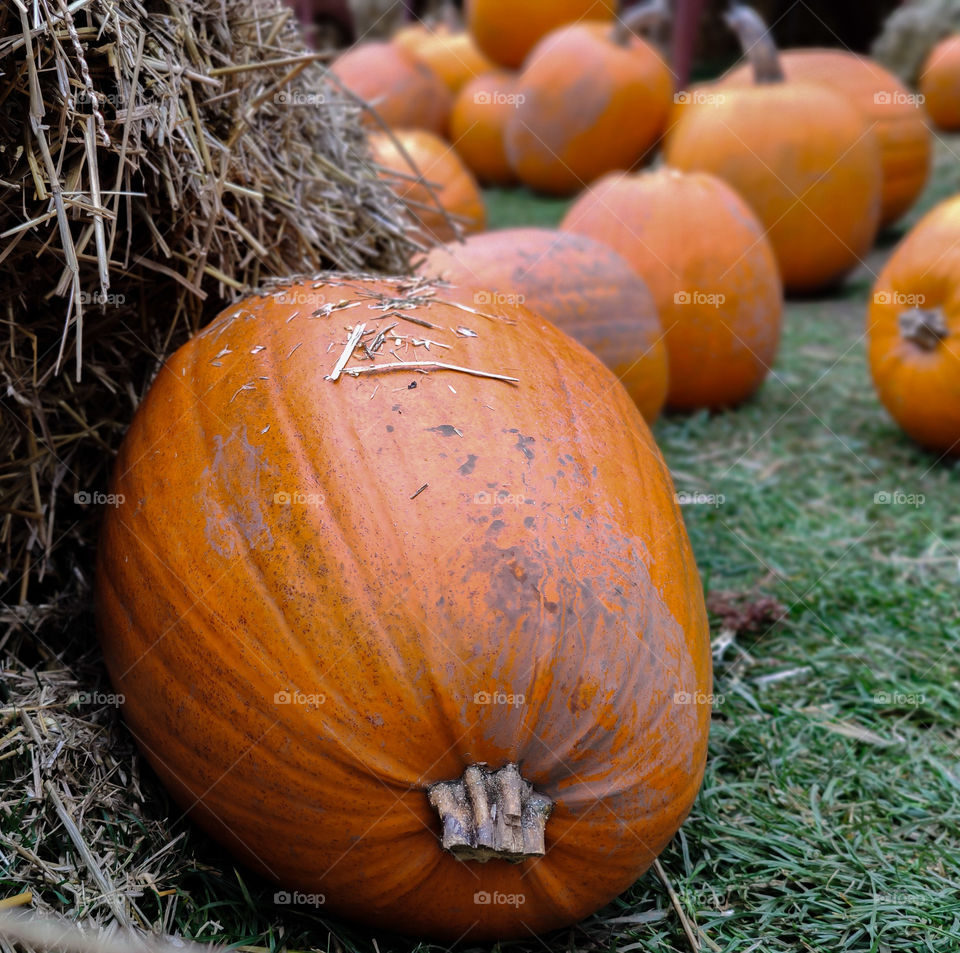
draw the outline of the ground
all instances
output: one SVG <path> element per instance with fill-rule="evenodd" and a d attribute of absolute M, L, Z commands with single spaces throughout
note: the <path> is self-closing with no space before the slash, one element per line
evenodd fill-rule
<path fill-rule="evenodd" d="M 655 429 L 679 491 L 713 496 L 713 504 L 687 505 L 684 514 L 712 608 L 717 696 L 706 779 L 692 815 L 662 858 L 663 878 L 651 871 L 617 902 L 574 929 L 534 942 L 502 945 L 520 950 L 732 951 L 956 951 L 960 946 L 960 468 L 915 448 L 889 419 L 874 394 L 865 360 L 864 315 L 873 275 L 903 230 L 940 197 L 960 191 L 960 141 L 940 142 L 936 177 L 917 210 L 832 298 L 790 302 L 777 369 L 755 400 L 731 413 L 665 417 Z M 272 905 L 273 890 L 233 867 L 188 824 L 180 823 L 182 862 L 175 896 L 141 902 L 172 931 L 244 947 L 411 953 L 426 947 L 302 915 L 292 916 Z M 492 226 L 555 223 L 565 204 L 500 191 L 489 193 Z M 787 614 L 771 627 L 769 616 L 779 603 Z"/>

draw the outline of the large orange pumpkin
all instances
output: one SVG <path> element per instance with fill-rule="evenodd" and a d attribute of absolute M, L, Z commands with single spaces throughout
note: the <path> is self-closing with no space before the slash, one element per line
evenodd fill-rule
<path fill-rule="evenodd" d="M 457 96 L 450 120 L 450 136 L 458 154 L 482 183 L 501 186 L 514 184 L 517 180 L 506 154 L 504 140 L 505 126 L 517 109 L 516 74 L 497 71 L 480 76 L 466 84 Z"/>
<path fill-rule="evenodd" d="M 924 217 L 897 248 L 878 278 L 868 314 L 869 357 L 873 380 L 882 402 L 900 426 L 919 444 L 938 452 L 960 457 L 960 195 L 939 205 Z"/>
<path fill-rule="evenodd" d="M 933 143 L 919 101 L 898 78 L 871 59 L 838 49 L 797 49 L 782 51 L 780 61 L 787 81 L 812 82 L 827 86 L 843 96 L 861 112 L 876 134 L 880 148 L 883 174 L 881 225 L 891 224 L 902 216 L 914 203 L 924 188 L 929 174 Z M 754 82 L 752 66 L 744 65 L 723 76 L 717 86 L 749 86 Z"/>
<path fill-rule="evenodd" d="M 442 136 L 447 133 L 449 117 L 453 102 L 451 94 L 440 78 L 428 67 L 398 45 L 386 42 L 364 42 L 341 54 L 329 68 L 348 90 L 372 107 L 387 125 L 394 128 L 423 129 Z M 372 116 L 366 116 L 367 125 L 377 126 Z"/>
<path fill-rule="evenodd" d="M 553 30 L 564 25 L 585 20 L 611 21 L 618 7 L 617 0 L 526 0 L 464 0 L 467 25 L 479 49 L 497 64 L 513 69 L 519 68 L 540 39 Z"/>
<path fill-rule="evenodd" d="M 607 369 L 578 344 L 528 312 L 504 306 L 487 318 L 472 312 L 472 294 L 449 287 L 432 291 L 416 281 L 325 276 L 247 300 L 228 309 L 167 362 L 135 417 L 116 463 L 113 488 L 121 502 L 106 515 L 99 547 L 97 613 L 105 658 L 133 735 L 177 802 L 243 862 L 291 889 L 325 896 L 324 912 L 440 940 L 525 936 L 575 922 L 628 888 L 668 843 L 689 810 L 702 779 L 709 722 L 710 648 L 700 581 L 664 462 L 638 410 Z M 444 369 L 433 362 L 515 378 L 516 384 Z"/>
<path fill-rule="evenodd" d="M 381 169 L 381 174 L 392 181 L 398 198 L 406 207 L 415 225 L 411 234 L 419 241 L 429 243 L 449 241 L 457 237 L 458 227 L 465 234 L 483 230 L 487 218 L 482 194 L 476 182 L 448 142 L 423 130 L 395 130 L 392 135 L 373 131 L 368 138 L 372 159 Z"/>
<path fill-rule="evenodd" d="M 615 373 L 648 422 L 653 424 L 663 407 L 667 392 L 667 359 L 660 322 L 652 296 L 639 276 L 623 258 L 607 246 L 588 237 L 539 228 L 522 228 L 490 232 L 434 249 L 420 268 L 422 273 L 475 289 L 479 308 L 489 301 L 518 300 L 539 316 L 546 319 L 581 342 Z"/>
<path fill-rule="evenodd" d="M 744 201 L 721 180 L 703 173 L 684 174 L 667 169 L 633 175 L 610 174 L 581 196 L 568 212 L 560 228 L 605 242 L 628 260 L 650 288 L 663 326 L 669 362 L 668 405 L 677 409 L 720 408 L 742 403 L 760 386 L 774 362 L 779 340 L 782 310 L 782 291 L 774 255 L 761 225 Z"/>
<path fill-rule="evenodd" d="M 944 130 L 951 131 L 960 130 L 960 35 L 945 38 L 933 48 L 923 67 L 919 83 L 920 91 L 924 98 L 926 110 L 935 125 Z"/>
<path fill-rule="evenodd" d="M 668 164 L 679 169 L 711 172 L 731 184 L 747 201 L 767 229 L 787 290 L 813 291 L 835 283 L 860 262 L 872 246 L 879 225 L 882 182 L 880 151 L 875 135 L 859 111 L 843 97 L 821 84 L 785 80 L 776 50 L 763 23 L 750 8 L 736 7 L 730 17 L 756 69 L 756 83 L 750 87 L 722 89 L 723 98 L 684 107 L 666 142 L 665 155 Z"/>
<path fill-rule="evenodd" d="M 515 87 L 521 99 L 505 130 L 506 153 L 518 178 L 532 189 L 555 195 L 574 194 L 610 170 L 632 168 L 654 145 L 663 131 L 669 112 L 673 87 L 671 73 L 659 53 L 645 41 L 606 23 L 581 23 L 551 32 L 534 50 Z"/>

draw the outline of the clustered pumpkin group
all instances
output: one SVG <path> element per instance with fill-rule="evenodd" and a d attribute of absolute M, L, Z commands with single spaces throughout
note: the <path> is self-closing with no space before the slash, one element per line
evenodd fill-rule
<path fill-rule="evenodd" d="M 686 818 L 703 777 L 710 713 L 711 653 L 701 585 L 666 467 L 649 428 L 663 409 L 732 408 L 754 395 L 776 359 L 785 292 L 810 292 L 838 282 L 918 197 L 930 163 L 930 134 L 907 89 L 872 61 L 837 51 L 777 51 L 755 12 L 738 6 L 728 16 L 748 52 L 748 66 L 677 95 L 661 53 L 632 32 L 657 14 L 659 3 L 621 21 L 605 0 L 466 0 L 466 28 L 410 26 L 389 43 L 360 43 L 332 64 L 336 81 L 369 106 L 369 155 L 407 209 L 411 235 L 426 251 L 409 277 L 325 275 L 275 285 L 227 310 L 168 361 L 136 416 L 119 457 L 98 556 L 98 616 L 105 657 L 133 734 L 176 799 L 242 861 L 288 887 L 324 896 L 329 912 L 444 941 L 525 936 L 577 921 L 618 895 L 649 867 Z M 931 212 L 896 252 L 878 279 L 869 316 L 870 366 L 883 403 L 914 438 L 939 452 L 960 452 L 960 197 Z M 558 229 L 524 228 L 486 232 L 481 181 L 576 197 Z M 931 96 L 948 51 L 924 74 Z M 663 165 L 641 168 L 662 145 Z"/>

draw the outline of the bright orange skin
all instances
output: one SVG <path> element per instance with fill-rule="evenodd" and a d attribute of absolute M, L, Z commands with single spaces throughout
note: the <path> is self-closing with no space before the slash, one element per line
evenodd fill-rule
<path fill-rule="evenodd" d="M 611 369 L 634 400 L 649 425 L 660 415 L 667 395 L 667 357 L 660 320 L 653 300 L 643 281 L 622 257 L 605 245 L 587 237 L 548 229 L 521 228 L 490 232 L 434 249 L 420 268 L 421 273 L 478 289 L 481 302 L 492 300 L 494 293 L 522 299 L 521 303 L 579 341 Z"/>
<path fill-rule="evenodd" d="M 939 204 L 920 221 L 897 248 L 877 280 L 868 314 L 869 358 L 874 384 L 885 407 L 908 435 L 925 448 L 960 457 L 960 196 Z M 900 334 L 899 313 L 914 306 L 929 309 L 942 308 L 948 334 L 934 350 L 925 350 Z"/>
<path fill-rule="evenodd" d="M 761 225 L 742 199 L 722 181 L 710 175 L 664 169 L 634 175 L 612 174 L 597 183 L 572 205 L 560 228 L 591 236 L 618 251 L 644 279 L 654 298 L 664 331 L 669 363 L 668 405 L 673 409 L 721 408 L 738 404 L 752 395 L 764 380 L 775 359 L 779 341 L 783 301 L 775 257 Z"/>
<path fill-rule="evenodd" d="M 478 50 L 471 36 L 465 32 L 452 33 L 445 31 L 437 31 L 430 34 L 419 43 L 413 53 L 415 57 L 434 71 L 444 83 L 454 97 L 467 82 L 498 67 Z"/>
<path fill-rule="evenodd" d="M 385 328 L 399 319 L 363 292 L 402 293 L 398 282 L 357 279 L 351 284 L 308 282 L 279 297 L 252 299 L 232 307 L 169 360 L 137 413 L 117 460 L 113 488 L 125 501 L 107 513 L 99 546 L 97 609 L 104 655 L 132 733 L 174 798 L 242 861 L 290 888 L 326 895 L 323 912 L 439 940 L 525 936 L 577 921 L 614 897 L 646 870 L 686 817 L 702 779 L 710 706 L 675 703 L 675 693 L 711 691 L 710 647 L 700 581 L 665 465 L 641 416 L 612 375 L 581 346 L 528 312 L 503 306 L 494 321 L 438 301 L 404 312 L 442 327 L 434 332 L 399 321 L 398 332 L 450 344 L 437 358 L 521 378 L 517 386 L 451 372 L 400 372 L 328 382 L 352 321 Z M 443 852 L 424 788 L 483 760 L 495 767 L 511 760 L 556 806 L 546 826 L 547 856 L 532 863 L 464 863 Z M 523 905 L 475 903 L 477 891 L 524 895 Z M 522 704 L 478 704 L 473 696 L 482 691 L 526 696 Z M 291 506 L 275 502 L 277 493 L 317 494 Z M 279 691 L 301 692 L 304 704 L 275 704 Z M 497 492 L 514 494 L 513 505 L 476 502 Z M 344 300 L 361 306 L 323 316 L 316 311 Z M 470 302 L 472 294 L 443 288 L 447 301 Z M 474 328 L 478 338 L 458 337 L 446 327 Z"/>
<path fill-rule="evenodd" d="M 864 117 L 874 130 L 880 147 L 883 175 L 881 225 L 891 224 L 901 217 L 914 203 L 925 186 L 929 174 L 932 154 L 932 140 L 923 109 L 900 80 L 873 60 L 843 50 L 825 49 L 800 49 L 780 52 L 780 60 L 788 81 L 814 82 L 828 87 L 846 98 Z M 720 78 L 718 86 L 753 85 L 753 69 L 745 64 Z"/>
<path fill-rule="evenodd" d="M 615 169 L 631 169 L 655 145 L 664 129 L 672 100 L 672 77 L 660 54 L 637 36 L 625 47 L 611 39 L 611 25 L 587 23 L 566 27 L 551 33 L 536 47 L 518 81 L 517 90 L 524 98 L 507 124 L 505 138 L 507 154 L 519 179 L 533 190 L 556 195 L 573 195 L 601 176 Z"/>
<path fill-rule="evenodd" d="M 365 42 L 343 52 L 329 68 L 351 92 L 372 105 L 384 122 L 392 128 L 424 129 L 441 136 L 446 135 L 453 102 L 451 94 L 441 79 L 427 66 L 396 44 L 384 42 Z M 371 126 L 378 126 L 372 116 L 365 116 L 364 121 Z"/>
<path fill-rule="evenodd" d="M 821 85 L 788 82 L 723 89 L 724 101 L 715 105 L 685 106 L 665 145 L 666 164 L 685 171 L 706 171 L 721 177 L 742 195 L 767 228 L 787 291 L 810 292 L 835 284 L 864 258 L 874 242 L 879 223 L 882 181 L 880 155 L 876 137 L 859 112 L 842 97 Z"/>
<path fill-rule="evenodd" d="M 924 65 L 919 82 L 920 93 L 925 97 L 926 111 L 936 126 L 943 130 L 952 131 L 960 130 L 960 34 L 945 39 L 935 46 Z"/>
<path fill-rule="evenodd" d="M 467 26 L 480 50 L 497 64 L 512 69 L 521 67 L 532 49 L 545 35 L 562 26 L 584 20 L 611 21 L 617 8 L 617 0 L 502 0 L 465 0 L 465 11 Z"/>
<path fill-rule="evenodd" d="M 421 130 L 397 130 L 393 134 L 414 163 L 413 169 L 391 137 L 385 133 L 371 133 L 368 138 L 373 162 L 402 176 L 420 175 L 432 188 L 442 207 L 459 221 L 465 234 L 482 231 L 486 222 L 486 211 L 479 187 L 471 174 L 448 143 L 436 136 Z M 426 242 L 447 242 L 457 237 L 453 226 L 437 208 L 434 198 L 427 186 L 421 182 L 394 179 L 394 192 L 417 224 L 413 237 Z M 381 173 L 389 179 L 389 173 Z"/>
<path fill-rule="evenodd" d="M 516 75 L 498 71 L 478 77 L 465 85 L 456 99 L 450 121 L 450 137 L 459 155 L 482 183 L 494 185 L 512 185 L 518 181 L 507 158 L 504 141 L 504 131 L 507 121 L 516 112 L 515 95 Z"/>

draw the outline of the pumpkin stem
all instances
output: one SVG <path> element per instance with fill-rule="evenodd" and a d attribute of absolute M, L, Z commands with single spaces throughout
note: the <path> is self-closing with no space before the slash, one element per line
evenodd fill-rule
<path fill-rule="evenodd" d="M 438 811 L 442 826 L 442 847 L 458 859 L 485 862 L 492 859 L 502 859 L 517 863 L 529 858 L 543 856 L 545 852 L 544 829 L 554 805 L 550 798 L 535 791 L 530 783 L 523 779 L 516 763 L 509 763 L 493 771 L 483 763 L 468 766 L 459 780 L 439 782 L 426 789 L 429 803 Z"/>
<path fill-rule="evenodd" d="M 903 338 L 912 342 L 925 351 L 932 351 L 937 349 L 941 342 L 949 336 L 949 332 L 942 309 L 938 308 L 929 309 L 913 308 L 899 314 L 899 325 L 901 334 Z"/>
<path fill-rule="evenodd" d="M 658 45 L 665 27 L 672 19 L 669 0 L 649 0 L 633 8 L 622 11 L 617 19 L 613 29 L 613 42 L 626 48 L 635 34 L 641 34 L 651 39 Z"/>
<path fill-rule="evenodd" d="M 744 55 L 753 67 L 755 84 L 765 84 L 782 82 L 786 79 L 780 60 L 779 53 L 771 33 L 763 19 L 753 8 L 735 3 L 725 15 L 725 23 L 738 37 Z"/>

